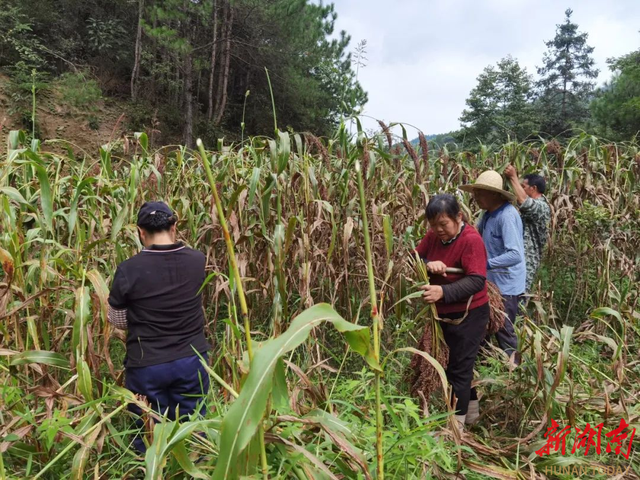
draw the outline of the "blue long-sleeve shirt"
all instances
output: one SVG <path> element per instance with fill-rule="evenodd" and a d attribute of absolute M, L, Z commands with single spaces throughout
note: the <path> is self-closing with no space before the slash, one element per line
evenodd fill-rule
<path fill-rule="evenodd" d="M 526 268 L 524 252 L 523 227 L 521 218 L 516 208 L 509 203 L 505 204 L 493 212 L 485 211 L 478 225 L 478 229 L 482 236 L 488 254 L 487 273 L 487 279 L 496 284 L 503 295 L 519 295 L 525 293 L 526 275 Z"/>

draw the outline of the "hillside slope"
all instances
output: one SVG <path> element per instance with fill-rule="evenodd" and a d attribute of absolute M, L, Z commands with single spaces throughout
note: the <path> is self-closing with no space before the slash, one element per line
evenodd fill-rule
<path fill-rule="evenodd" d="M 51 84 L 47 89 L 37 95 L 36 114 L 37 137 L 54 148 L 57 139 L 65 138 L 65 143 L 70 143 L 79 151 L 94 153 L 98 147 L 127 133 L 131 123 L 129 116 L 131 109 L 127 102 L 110 98 L 97 97 L 88 104 L 75 107 L 69 102 L 64 88 L 58 84 Z M 21 103 L 12 96 L 8 77 L 0 74 L 0 134 L 4 137 L 12 130 L 22 129 L 30 132 L 28 103 L 23 99 Z M 22 111 L 18 108 L 22 104 Z M 27 121 L 23 120 L 26 115 Z"/>

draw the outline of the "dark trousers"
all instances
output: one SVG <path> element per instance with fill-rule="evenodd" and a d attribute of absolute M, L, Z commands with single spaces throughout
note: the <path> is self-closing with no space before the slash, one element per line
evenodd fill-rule
<path fill-rule="evenodd" d="M 125 384 L 126 388 L 134 393 L 146 396 L 153 409 L 160 414 L 166 414 L 168 419 L 173 420 L 180 419 L 195 412 L 197 405 L 201 402 L 200 414 L 204 416 L 206 409 L 204 399 L 209 389 L 209 377 L 198 356 L 194 355 L 169 362 L 145 367 L 126 368 Z M 129 404 L 127 409 L 136 415 L 136 426 L 143 427 L 142 410 L 136 404 Z M 134 448 L 140 452 L 144 453 L 146 449 L 141 435 L 136 435 L 134 439 Z M 203 353 L 203 359 L 207 361 L 207 354 Z"/>
<path fill-rule="evenodd" d="M 480 347 L 485 337 L 490 312 L 489 303 L 470 310 L 465 320 L 458 325 L 454 325 L 442 322 L 441 325 L 445 340 L 449 348 L 449 361 L 446 371 L 447 378 L 457 399 L 456 414 L 461 415 L 466 415 L 470 399 L 477 399 L 477 394 L 471 387 L 475 362 Z M 455 319 L 457 315 L 445 314 L 439 316 L 448 318 Z M 459 319 L 463 314 L 457 316 Z"/>
<path fill-rule="evenodd" d="M 517 350 L 517 337 L 514 328 L 516 317 L 521 307 L 523 299 L 523 295 L 503 295 L 505 312 L 507 315 L 504 326 L 495 334 L 501 349 L 510 356 Z"/>

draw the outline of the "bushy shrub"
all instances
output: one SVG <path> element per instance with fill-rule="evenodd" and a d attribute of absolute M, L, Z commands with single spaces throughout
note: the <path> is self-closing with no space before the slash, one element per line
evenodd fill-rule
<path fill-rule="evenodd" d="M 97 109 L 97 103 L 102 97 L 102 92 L 96 80 L 90 78 L 87 72 L 80 71 L 76 72 L 69 72 L 64 74 L 59 77 L 58 83 L 63 100 L 77 108 L 85 110 L 94 111 Z"/>

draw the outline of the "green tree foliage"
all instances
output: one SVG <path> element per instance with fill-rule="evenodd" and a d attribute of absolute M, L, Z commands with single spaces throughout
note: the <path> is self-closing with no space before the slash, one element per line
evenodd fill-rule
<path fill-rule="evenodd" d="M 269 71 L 275 99 L 279 127 L 328 135 L 341 117 L 356 113 L 367 102 L 367 96 L 358 82 L 349 50 L 350 37 L 344 32 L 333 36 L 336 14 L 334 6 L 303 0 L 5 0 L 6 6 L 0 13 L 0 68 L 12 75 L 17 65 L 30 75 L 32 69 L 57 75 L 70 71 L 90 71 L 105 94 L 135 98 L 140 111 L 158 111 L 164 133 L 182 133 L 185 144 L 198 134 L 211 140 L 228 130 L 237 131 L 244 119 L 247 134 L 273 134 L 272 103 L 265 68 Z"/>
<path fill-rule="evenodd" d="M 614 74 L 613 78 L 602 88 L 598 90 L 596 99 L 591 103 L 591 110 L 597 128 L 604 135 L 614 140 L 627 140 L 640 133 L 640 49 L 616 59 L 610 59 L 608 62 Z"/>
<path fill-rule="evenodd" d="M 338 38 L 328 38 L 333 34 L 335 21 L 337 17 L 333 4 L 320 5 L 304 0 L 272 0 L 265 2 L 249 2 L 239 12 L 239 19 L 251 14 L 251 21 L 239 25 L 236 31 L 239 36 L 231 68 L 240 79 L 233 84 L 228 122 L 233 125 L 240 125 L 244 94 L 249 89 L 251 93 L 247 103 L 246 122 L 248 131 L 259 132 L 272 131 L 271 98 L 266 83 L 265 67 L 269 70 L 273 88 L 279 126 L 303 130 L 310 130 L 324 135 L 331 131 L 341 116 L 352 114 L 367 101 L 367 96 L 355 77 L 351 56 L 347 51 L 350 38 L 345 32 L 341 32 Z"/>
<path fill-rule="evenodd" d="M 595 49 L 587 45 L 588 34 L 578 32 L 578 25 L 571 21 L 572 10 L 568 8 L 565 12 L 566 17 L 564 23 L 557 25 L 555 38 L 545 43 L 548 49 L 543 58 L 543 66 L 538 68 L 539 79 L 537 86 L 539 91 L 536 103 L 542 123 L 541 127 L 542 133 L 554 135 L 568 135 L 571 128 L 581 125 L 589 116 L 588 104 L 593 92 L 598 70 L 594 68 L 594 61 L 591 55 Z"/>
<path fill-rule="evenodd" d="M 466 101 L 467 107 L 460 118 L 463 127 L 457 136 L 474 141 L 478 139 L 483 143 L 498 143 L 503 142 L 509 138 L 523 140 L 532 134 L 535 130 L 536 125 L 534 112 L 530 101 L 532 93 L 532 82 L 531 77 L 512 57 L 508 56 L 500 61 L 494 66 L 488 66 L 478 77 L 478 84 L 470 93 L 469 97 Z"/>
<path fill-rule="evenodd" d="M 12 81 L 8 86 L 8 94 L 10 98 L 9 115 L 18 115 L 24 127 L 34 132 L 38 129 L 33 125 L 32 106 L 32 88 L 39 92 L 46 89 L 47 74 L 44 70 L 46 63 L 43 53 L 45 47 L 39 37 L 34 33 L 29 17 L 16 6 L 11 6 L 7 9 L 0 8 L 0 65 L 4 65 L 5 69 L 12 77 Z"/>
<path fill-rule="evenodd" d="M 5 10 L 0 8 L 0 57 L 4 66 L 13 67 L 14 69 L 23 67 L 25 71 L 29 71 L 33 68 L 42 68 L 44 65 L 44 60 L 42 55 L 43 47 L 42 42 L 33 31 L 33 27 L 28 15 L 15 5 Z"/>

